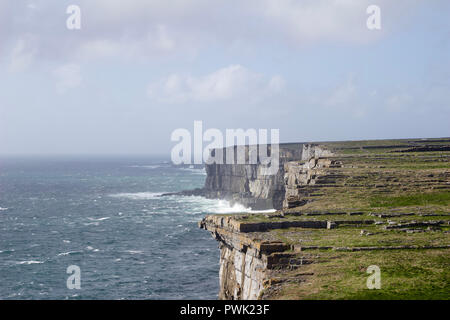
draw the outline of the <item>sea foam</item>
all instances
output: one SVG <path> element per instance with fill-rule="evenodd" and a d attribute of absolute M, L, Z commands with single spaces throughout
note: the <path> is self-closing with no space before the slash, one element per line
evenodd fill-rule
<path fill-rule="evenodd" d="M 27 260 L 29 261 L 24 261 L 18 262 L 16 263 L 21 265 L 24 264 L 30 265 L 31 264 L 39 264 L 43 263 L 42 261 L 32 260 Z"/>
<path fill-rule="evenodd" d="M 136 193 L 121 193 L 113 194 L 109 195 L 112 197 L 119 198 L 125 198 L 135 200 L 145 200 L 154 199 L 159 197 L 164 193 L 146 192 L 138 192 Z"/>
<path fill-rule="evenodd" d="M 135 168 L 152 169 L 156 169 L 169 166 L 167 165 L 169 164 L 152 164 L 148 165 L 133 165 L 128 167 Z"/>
<path fill-rule="evenodd" d="M 228 201 L 222 200 L 218 200 L 216 205 L 212 208 L 211 213 L 221 214 L 234 213 L 268 213 L 277 211 L 275 209 L 261 210 L 252 210 L 252 209 L 241 204 L 235 203 L 237 204 L 231 205 Z"/>
<path fill-rule="evenodd" d="M 188 171 L 194 174 L 205 175 L 206 175 L 206 170 L 204 168 L 200 169 L 196 168 L 180 168 L 180 170 Z"/>

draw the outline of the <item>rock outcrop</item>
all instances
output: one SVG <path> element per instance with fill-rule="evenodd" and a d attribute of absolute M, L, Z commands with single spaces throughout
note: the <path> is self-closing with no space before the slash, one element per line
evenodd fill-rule
<path fill-rule="evenodd" d="M 328 168 L 338 168 L 342 165 L 340 161 L 326 158 L 313 157 L 303 162 L 289 162 L 285 164 L 285 177 L 284 181 L 285 189 L 285 198 L 283 202 L 283 208 L 290 208 L 297 207 L 307 203 L 306 197 L 310 196 L 317 192 L 318 188 L 314 188 L 315 185 L 324 185 L 335 182 L 336 174 L 327 171 Z"/>

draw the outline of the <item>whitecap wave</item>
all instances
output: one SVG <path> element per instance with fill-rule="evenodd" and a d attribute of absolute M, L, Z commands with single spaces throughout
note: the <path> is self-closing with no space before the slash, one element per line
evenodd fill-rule
<path fill-rule="evenodd" d="M 252 210 L 252 209 L 241 204 L 236 203 L 232 205 L 227 201 L 225 200 L 218 200 L 217 204 L 212 208 L 212 213 L 220 214 L 237 213 L 268 213 L 277 211 L 275 209 L 261 210 Z"/>
<path fill-rule="evenodd" d="M 9 209 L 7 208 L 0 207 L 0 211 L 5 211 Z"/>
<path fill-rule="evenodd" d="M 192 172 L 193 174 L 206 175 L 206 170 L 203 168 L 200 169 L 196 168 L 179 168 L 182 170 Z"/>
<path fill-rule="evenodd" d="M 83 252 L 79 251 L 69 251 L 67 252 L 63 252 L 58 254 L 57 256 L 65 256 L 73 254 L 78 254 Z"/>
<path fill-rule="evenodd" d="M 151 164 L 147 165 L 133 165 L 128 167 L 135 168 L 152 169 L 157 169 L 162 167 L 166 167 L 169 165 L 167 164 Z"/>
<path fill-rule="evenodd" d="M 111 218 L 109 217 L 95 218 L 88 217 L 89 220 L 92 221 L 101 221 L 106 220 Z"/>
<path fill-rule="evenodd" d="M 254 210 L 241 204 L 236 203 L 231 205 L 229 201 L 224 200 L 210 199 L 198 196 L 175 196 L 169 196 L 173 199 L 175 197 L 177 198 L 177 202 L 184 203 L 189 203 L 191 207 L 196 209 L 191 214 L 203 213 L 212 214 L 223 214 L 246 213 L 268 213 L 275 212 L 275 209 L 261 210 Z"/>
<path fill-rule="evenodd" d="M 21 265 L 24 264 L 30 265 L 31 264 L 40 264 L 44 263 L 41 261 L 33 260 L 30 260 L 26 261 L 21 261 L 16 263 Z"/>
<path fill-rule="evenodd" d="M 97 220 L 96 222 L 84 223 L 83 224 L 83 225 L 88 226 L 92 225 L 97 226 L 99 226 L 99 222 Z"/>
<path fill-rule="evenodd" d="M 4 251 L 0 250 L 0 253 L 11 253 L 15 251 L 15 249 L 11 249 L 9 250 L 2 250 Z"/>
<path fill-rule="evenodd" d="M 137 250 L 126 250 L 124 251 L 130 254 L 143 254 L 143 251 Z"/>
<path fill-rule="evenodd" d="M 125 198 L 133 200 L 145 200 L 154 199 L 160 197 L 160 196 L 165 193 L 145 192 L 139 192 L 135 193 L 121 193 L 113 194 L 109 195 L 112 197 L 119 198 Z"/>

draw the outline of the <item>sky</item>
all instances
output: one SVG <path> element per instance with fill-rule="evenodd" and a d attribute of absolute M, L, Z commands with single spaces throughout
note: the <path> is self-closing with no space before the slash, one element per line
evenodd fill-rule
<path fill-rule="evenodd" d="M 450 137 L 450 1 L 446 0 L 297 0 L 145 0 L 40 0 L 0 0 L 0 154 L 169 154 L 175 143 L 169 139 L 175 129 L 185 128 L 192 132 L 195 119 L 203 122 L 203 129 L 279 129 L 281 142 L 442 137 Z M 380 7 L 381 29 L 370 30 L 365 23 L 370 15 L 366 11 L 369 4 Z M 76 4 L 80 9 L 80 29 L 67 29 L 67 7 Z"/>

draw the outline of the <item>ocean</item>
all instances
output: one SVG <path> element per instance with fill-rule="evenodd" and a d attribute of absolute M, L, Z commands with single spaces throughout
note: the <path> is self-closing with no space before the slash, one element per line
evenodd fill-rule
<path fill-rule="evenodd" d="M 144 157 L 72 157 L 36 158 L 0 158 L 0 299 L 216 299 L 219 288 L 219 252 L 216 242 L 209 233 L 199 229 L 196 224 L 207 214 L 250 211 L 239 205 L 232 207 L 225 201 L 183 196 L 159 197 L 163 193 L 203 187 L 206 175 L 203 169 L 173 167 L 168 159 Z M 72 265 L 79 266 L 81 289 L 69 289 L 67 285 L 67 268 Z"/>

